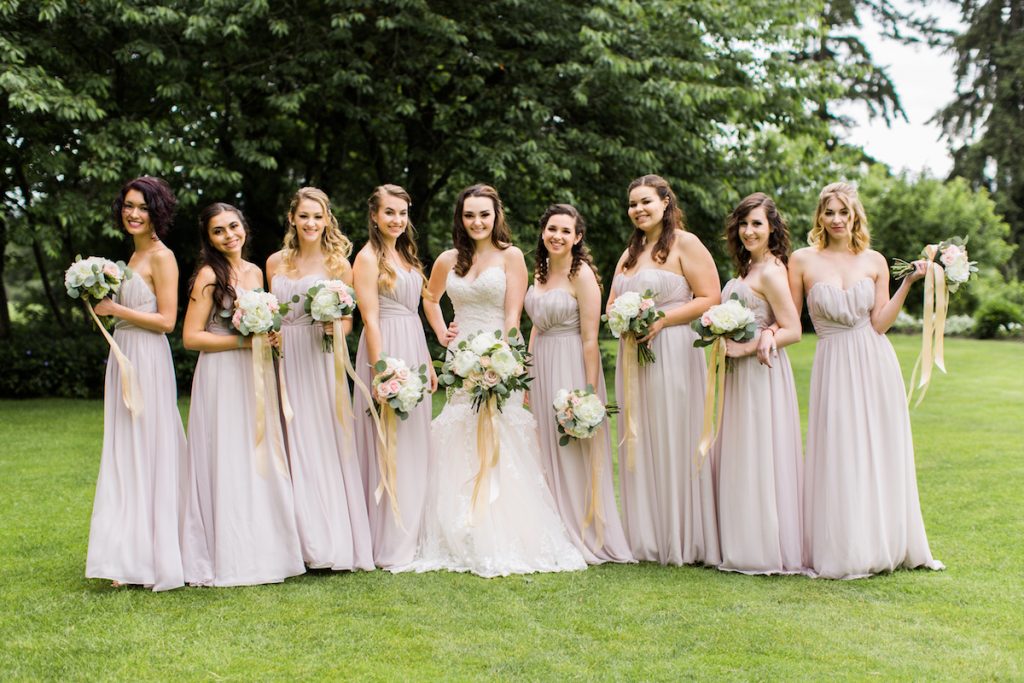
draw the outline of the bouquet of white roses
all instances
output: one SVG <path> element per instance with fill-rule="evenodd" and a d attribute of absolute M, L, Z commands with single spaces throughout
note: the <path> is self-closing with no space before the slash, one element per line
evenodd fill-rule
<path fill-rule="evenodd" d="M 243 336 L 257 335 L 280 330 L 283 317 L 290 310 L 290 305 L 285 302 L 280 302 L 275 295 L 258 288 L 251 290 L 241 290 L 234 303 L 233 311 L 231 315 L 231 325 Z"/>
<path fill-rule="evenodd" d="M 473 406 L 477 410 L 491 398 L 495 398 L 499 411 L 511 393 L 526 390 L 531 379 L 528 374 L 530 355 L 517 329 L 512 328 L 508 334 L 509 343 L 503 339 L 500 331 L 475 333 L 458 344 L 454 350 L 449 349 L 447 361 L 434 361 L 441 371 L 440 381 L 446 388 L 467 390 L 472 398 Z"/>
<path fill-rule="evenodd" d="M 401 420 L 406 420 L 411 412 L 423 399 L 429 391 L 426 363 L 414 370 L 408 367 L 404 360 L 383 355 L 373 368 L 376 373 L 372 381 L 372 394 L 378 404 L 390 406 Z"/>
<path fill-rule="evenodd" d="M 694 346 L 699 348 L 713 344 L 719 338 L 724 337 L 739 342 L 745 342 L 753 339 L 757 331 L 756 319 L 754 314 L 739 298 L 734 292 L 728 301 L 711 307 L 699 318 L 691 323 L 691 327 L 697 332 L 699 338 L 694 341 Z"/>
<path fill-rule="evenodd" d="M 626 292 L 616 297 L 607 314 L 602 315 L 602 321 L 607 322 L 609 329 L 616 339 L 628 334 L 636 340 L 646 336 L 652 323 L 666 315 L 655 307 L 656 294 L 651 290 L 645 290 L 642 294 L 635 292 Z M 655 362 L 656 359 L 648 344 L 638 344 L 637 352 L 639 365 L 643 366 Z"/>
<path fill-rule="evenodd" d="M 589 384 L 585 390 L 574 390 L 560 389 L 553 400 L 560 446 L 565 446 L 573 439 L 588 439 L 593 437 L 608 415 L 618 413 L 616 404 L 604 404 L 596 394 L 593 387 Z"/>
<path fill-rule="evenodd" d="M 948 291 L 952 293 L 969 280 L 972 274 L 978 271 L 977 262 L 970 261 L 966 247 L 968 238 L 954 236 L 935 245 L 929 245 L 922 251 L 921 258 L 926 259 L 936 258 L 943 265 Z M 891 270 L 892 275 L 897 279 L 902 279 L 911 273 L 914 269 L 913 264 L 901 259 L 895 258 Z"/>
<path fill-rule="evenodd" d="M 123 261 L 114 262 L 108 259 L 100 257 L 93 257 L 83 258 L 79 255 L 73 264 L 67 269 L 64 280 L 67 293 L 71 298 L 90 298 L 98 301 L 110 295 L 118 293 L 123 282 L 132 276 L 131 270 L 127 267 Z"/>
<path fill-rule="evenodd" d="M 356 297 L 353 289 L 340 280 L 319 280 L 307 290 L 303 304 L 305 312 L 310 315 L 315 322 L 321 323 L 334 321 L 353 314 L 356 308 Z M 333 336 L 324 334 L 322 340 L 322 348 L 324 352 L 332 352 L 334 343 Z"/>

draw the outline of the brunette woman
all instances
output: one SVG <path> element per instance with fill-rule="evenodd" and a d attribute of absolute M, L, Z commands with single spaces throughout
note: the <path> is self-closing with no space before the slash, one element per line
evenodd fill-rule
<path fill-rule="evenodd" d="M 229 204 L 215 203 L 202 210 L 199 220 L 201 250 L 197 270 L 190 287 L 190 299 L 183 327 L 183 340 L 187 349 L 200 351 L 193 382 L 188 424 L 189 463 L 182 549 L 186 582 L 192 585 L 232 586 L 280 582 L 305 571 L 295 522 L 292 492 L 272 371 L 264 374 L 262 401 L 257 400 L 251 336 L 241 336 L 228 325 L 234 300 L 244 291 L 264 287 L 261 268 L 242 257 L 249 231 L 243 213 Z"/>
<path fill-rule="evenodd" d="M 166 334 L 174 329 L 177 310 L 178 267 L 173 253 L 163 242 L 171 226 L 177 201 L 165 181 L 147 175 L 126 183 L 113 203 L 113 223 L 132 238 L 134 250 L 128 264 L 133 272 L 115 297 L 96 302 L 95 313 L 116 318 L 114 338 L 135 369 L 141 394 L 142 411 L 133 418 L 122 400 L 120 369 L 112 353 L 106 368 L 104 441 L 90 530 L 86 577 L 111 579 L 115 585 L 134 584 L 161 591 L 184 585 L 178 531 L 178 488 L 186 453 L 185 439 L 177 404 L 177 392 L 172 357 Z"/>

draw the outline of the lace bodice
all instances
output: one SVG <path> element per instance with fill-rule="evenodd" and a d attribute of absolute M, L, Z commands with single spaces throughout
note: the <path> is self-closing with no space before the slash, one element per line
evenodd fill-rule
<path fill-rule="evenodd" d="M 470 281 L 455 274 L 454 269 L 448 273 L 446 288 L 453 305 L 455 314 L 455 321 L 458 325 L 459 333 L 453 344 L 478 331 L 488 332 L 501 329 L 504 325 L 504 306 L 506 286 L 506 278 L 504 270 L 499 266 L 492 266 L 482 271 L 474 280 Z"/>

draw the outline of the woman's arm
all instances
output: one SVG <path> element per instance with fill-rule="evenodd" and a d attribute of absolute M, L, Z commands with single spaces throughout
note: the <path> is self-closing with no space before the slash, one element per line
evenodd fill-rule
<path fill-rule="evenodd" d="M 761 362 L 771 367 L 770 354 L 776 350 L 800 341 L 802 334 L 799 320 L 791 296 L 786 268 L 780 264 L 766 266 L 761 277 L 761 294 L 767 301 L 775 316 L 775 323 L 761 331 L 753 340 L 742 343 L 727 340 L 727 354 L 731 357 L 743 357 L 757 353 Z M 769 347 L 762 357 L 761 347 L 763 343 Z"/>
<path fill-rule="evenodd" d="M 240 348 L 251 348 L 251 338 L 238 335 L 220 335 L 209 332 L 205 329 L 214 307 L 213 296 L 215 277 L 213 269 L 205 265 L 198 273 L 190 293 L 190 299 L 184 319 L 182 333 L 185 348 L 195 351 L 214 352 L 232 350 Z"/>
<path fill-rule="evenodd" d="M 875 301 L 871 314 L 871 324 L 878 334 L 885 334 L 894 322 L 904 304 L 912 284 L 924 276 L 929 266 L 927 262 L 923 260 L 913 261 L 914 271 L 904 278 L 893 296 L 889 298 L 889 271 L 887 262 L 881 254 L 872 251 L 870 255 L 874 267 Z"/>
<path fill-rule="evenodd" d="M 152 254 L 149 258 L 154 292 L 157 302 L 157 311 L 153 313 L 140 312 L 106 298 L 96 303 L 94 309 L 97 315 L 113 315 L 141 328 L 160 333 L 171 333 L 175 327 L 177 310 L 177 292 L 179 272 L 173 252 L 169 249 L 163 249 Z M 133 277 L 142 277 L 137 274 Z"/>
<path fill-rule="evenodd" d="M 580 331 L 582 342 L 586 381 L 596 389 L 599 385 L 601 370 L 601 359 L 598 339 L 601 313 L 601 293 L 595 273 L 584 262 L 579 269 L 577 276 L 572 281 L 580 312 Z"/>
<path fill-rule="evenodd" d="M 371 366 L 379 360 L 382 352 L 382 341 L 379 320 L 379 294 L 378 287 L 379 267 L 376 254 L 368 244 L 357 255 L 353 269 L 353 281 L 358 303 L 358 307 L 363 323 L 363 332 L 365 339 L 368 360 Z"/>
<path fill-rule="evenodd" d="M 444 252 L 438 257 L 432 267 L 427 289 L 430 296 L 423 299 L 423 307 L 425 316 L 438 342 L 445 348 L 455 337 L 458 331 L 446 325 L 440 304 L 441 298 L 445 291 L 448 274 L 455 265 L 456 251 L 452 249 Z"/>
<path fill-rule="evenodd" d="M 521 323 L 521 315 L 528 284 L 528 271 L 522 251 L 517 247 L 511 246 L 504 250 L 504 255 L 506 282 L 506 288 L 504 306 L 505 314 L 503 334 L 514 328 L 519 330 Z"/>

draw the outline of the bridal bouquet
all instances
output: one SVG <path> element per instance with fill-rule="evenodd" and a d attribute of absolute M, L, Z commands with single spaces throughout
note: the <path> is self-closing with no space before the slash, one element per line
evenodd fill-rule
<path fill-rule="evenodd" d="M 691 323 L 691 327 L 697 332 L 699 338 L 692 344 L 698 348 L 713 344 L 719 339 L 727 338 L 739 342 L 745 342 L 753 339 L 757 331 L 756 319 L 754 314 L 739 298 L 734 292 L 728 301 L 711 307 L 699 318 Z"/>
<path fill-rule="evenodd" d="M 595 393 L 593 386 L 589 386 L 584 390 L 573 390 L 561 389 L 557 392 L 553 401 L 553 408 L 555 412 L 560 446 L 567 446 L 571 440 L 592 438 L 605 420 L 607 415 L 617 413 L 619 408 L 614 404 L 605 405 Z"/>
<path fill-rule="evenodd" d="M 441 371 L 440 381 L 446 388 L 463 389 L 469 392 L 475 409 L 479 411 L 481 406 L 496 398 L 496 407 L 500 410 L 508 396 L 513 392 L 526 390 L 531 379 L 528 374 L 530 356 L 518 331 L 513 328 L 508 333 L 509 343 L 503 339 L 500 331 L 475 333 L 458 344 L 454 350 L 449 349 L 449 357 L 445 362 L 434 361 Z"/>
<path fill-rule="evenodd" d="M 124 281 L 132 276 L 131 270 L 121 261 L 116 262 L 100 257 L 92 257 L 84 258 L 77 256 L 74 263 L 66 270 L 64 280 L 67 293 L 71 298 L 80 298 L 84 301 L 86 308 L 108 343 L 118 365 L 122 388 L 122 398 L 133 418 L 142 412 L 141 392 L 133 365 L 124 354 L 112 336 L 101 323 L 90 302 L 90 298 L 98 301 L 110 295 L 118 293 Z"/>
<path fill-rule="evenodd" d="M 110 295 L 118 293 L 123 282 L 132 276 L 131 270 L 122 261 L 114 262 L 108 259 L 100 257 L 93 257 L 83 258 L 79 255 L 75 261 L 66 271 L 64 280 L 67 293 L 71 298 L 90 298 L 98 301 Z"/>
<path fill-rule="evenodd" d="M 401 420 L 406 420 L 411 412 L 423 399 L 429 391 L 430 385 L 427 378 L 427 365 L 422 363 L 415 371 L 411 370 L 404 360 L 383 355 L 373 367 L 375 374 L 372 383 L 372 393 L 378 404 L 389 406 Z"/>
<path fill-rule="evenodd" d="M 970 278 L 972 274 L 978 272 L 977 263 L 969 260 L 966 247 L 968 238 L 954 236 L 935 245 L 929 245 L 921 252 L 921 257 L 928 260 L 937 259 L 944 267 L 945 279 L 949 293 L 956 292 L 960 285 L 966 283 Z M 913 272 L 914 268 L 912 263 L 896 258 L 890 270 L 894 278 L 901 279 Z"/>
<path fill-rule="evenodd" d="M 283 317 L 290 310 L 290 304 L 286 302 L 279 302 L 275 295 L 257 288 L 252 290 L 241 290 L 240 295 L 236 298 L 231 316 L 231 325 L 243 336 L 257 335 L 280 330 Z"/>
<path fill-rule="evenodd" d="M 305 312 L 310 315 L 315 322 L 324 323 L 331 323 L 344 317 L 352 315 L 356 308 L 356 297 L 353 289 L 340 280 L 320 280 L 307 290 L 303 304 Z M 334 339 L 332 335 L 324 334 L 322 340 L 322 348 L 325 353 L 333 352 Z"/>
<path fill-rule="evenodd" d="M 690 324 L 699 336 L 694 342 L 695 347 L 712 346 L 708 361 L 708 374 L 705 394 L 703 426 L 698 448 L 698 463 L 705 457 L 716 437 L 720 426 L 723 411 L 726 368 L 726 338 L 742 343 L 752 340 L 757 332 L 756 316 L 734 293 L 727 301 L 711 307 L 699 318 Z"/>
<path fill-rule="evenodd" d="M 635 340 L 646 336 L 652 323 L 665 316 L 664 312 L 658 310 L 655 306 L 655 293 L 651 290 L 645 290 L 642 294 L 635 292 L 626 292 L 616 297 L 608 313 L 602 316 L 602 321 L 607 322 L 609 329 L 616 339 L 624 336 L 631 337 Z M 647 343 L 637 345 L 637 357 L 640 366 L 655 362 L 656 358 Z"/>

